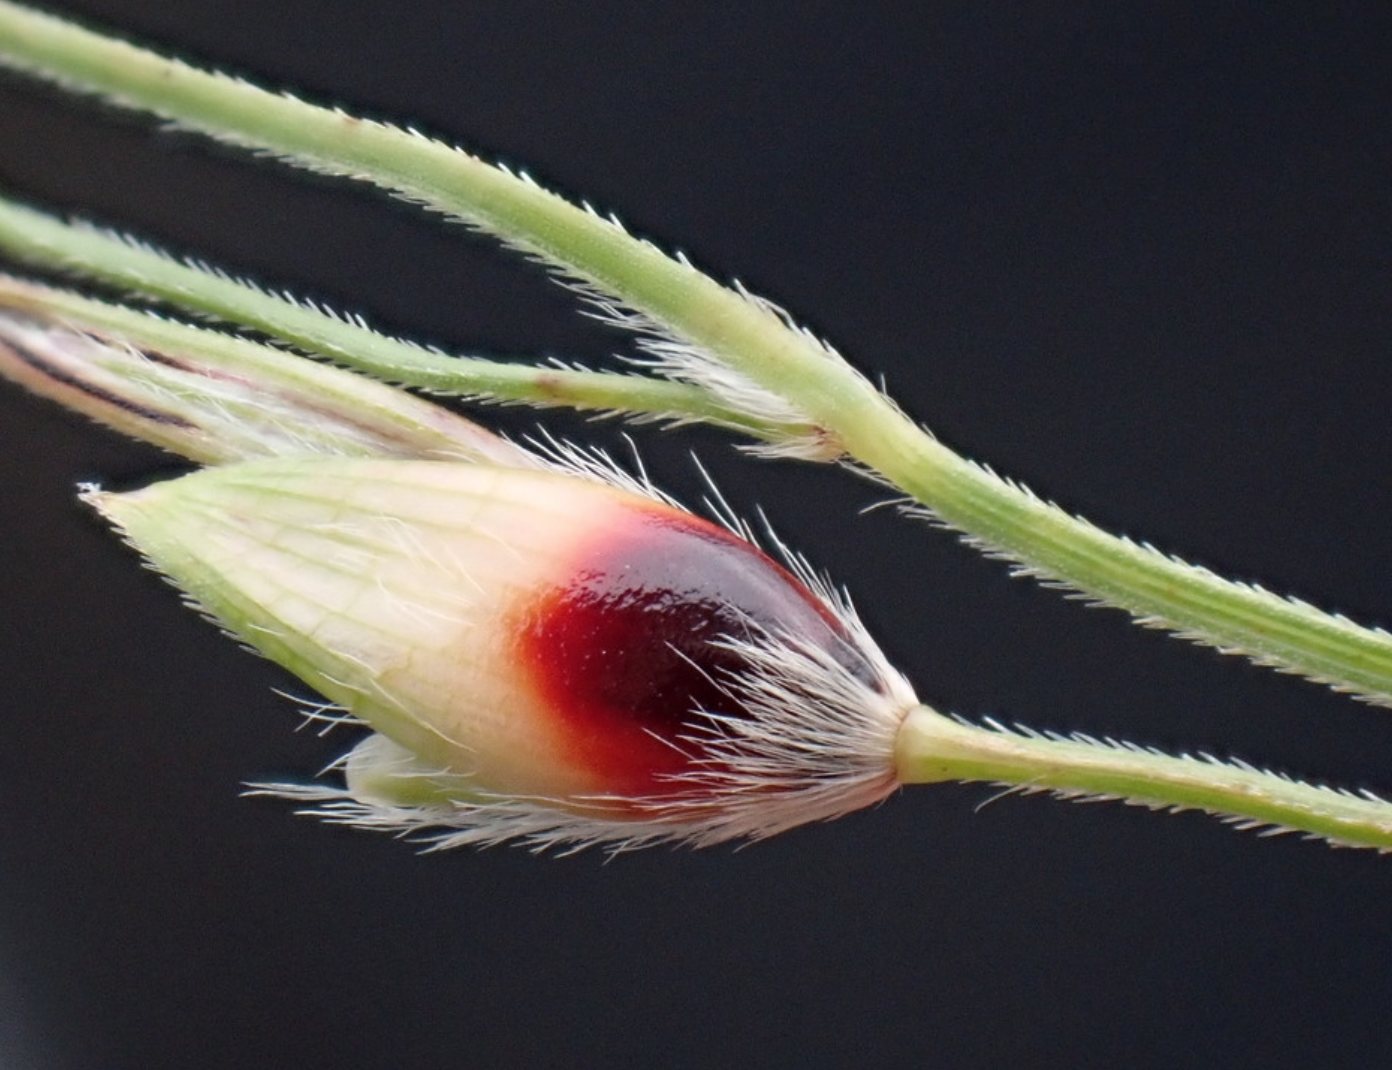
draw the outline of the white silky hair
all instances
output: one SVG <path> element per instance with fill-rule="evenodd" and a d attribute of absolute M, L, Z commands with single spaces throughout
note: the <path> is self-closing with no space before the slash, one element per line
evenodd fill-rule
<path fill-rule="evenodd" d="M 615 853 L 666 842 L 705 846 L 730 841 L 763 839 L 806 823 L 830 820 L 881 801 L 898 788 L 894 764 L 895 742 L 903 717 L 917 702 L 908 682 L 887 663 L 854 616 L 841 616 L 849 645 L 866 660 L 870 679 L 862 679 L 829 650 L 768 631 L 717 642 L 744 662 L 741 671 L 722 674 L 716 683 L 745 713 L 740 715 L 693 710 L 690 729 L 676 742 L 699 754 L 684 772 L 670 775 L 661 791 L 642 797 L 585 796 L 563 799 L 478 795 L 437 805 L 404 806 L 328 785 L 255 784 L 251 791 L 308 804 L 302 812 L 336 823 L 408 836 L 431 850 L 510 843 L 568 852 L 596 846 Z M 399 778 L 459 778 L 458 771 L 427 768 L 404 755 L 386 759 L 397 767 L 378 770 Z M 340 772 L 349 755 L 329 768 Z"/>

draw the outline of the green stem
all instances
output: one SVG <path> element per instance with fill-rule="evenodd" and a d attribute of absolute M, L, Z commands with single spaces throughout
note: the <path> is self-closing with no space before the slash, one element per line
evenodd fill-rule
<path fill-rule="evenodd" d="M 0 197 L 0 251 L 36 267 L 77 273 L 139 295 L 261 331 L 377 378 L 437 393 L 655 416 L 682 421 L 697 420 L 737 429 L 764 438 L 774 429 L 733 412 L 697 387 L 650 377 L 544 367 L 439 354 L 282 297 L 222 274 L 175 260 L 169 255 L 92 227 L 70 224 Z"/>
<path fill-rule="evenodd" d="M 775 312 L 632 237 L 616 224 L 470 155 L 408 131 L 342 114 L 180 63 L 0 0 L 0 60 L 71 87 L 144 109 L 226 142 L 273 153 L 315 171 L 365 179 L 444 213 L 463 218 L 557 264 L 698 348 L 796 408 L 831 444 L 876 471 L 979 544 L 1021 562 L 1029 572 L 1073 587 L 1159 626 L 1392 705 L 1392 636 L 1228 580 L 1106 533 L 962 458 L 919 428 L 854 371 L 811 338 L 789 327 Z"/>
<path fill-rule="evenodd" d="M 898 741 L 898 771 L 903 783 L 931 783 L 947 781 L 987 782 L 1028 792 L 1043 791 L 1084 799 L 1112 798 L 1157 809 L 1205 811 L 1245 828 L 1300 832 L 1341 845 L 1392 850 L 1392 802 L 1294 781 L 1272 773 L 1202 758 L 1175 757 L 1093 740 L 1048 738 L 999 728 L 973 726 L 947 718 L 926 707 L 915 707 L 905 722 Z"/>

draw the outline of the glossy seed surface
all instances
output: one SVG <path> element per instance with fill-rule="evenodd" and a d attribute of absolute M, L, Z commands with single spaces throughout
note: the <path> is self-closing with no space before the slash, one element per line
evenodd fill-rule
<path fill-rule="evenodd" d="M 700 711 L 741 717 L 749 713 L 730 684 L 750 669 L 743 654 L 720 646 L 722 639 L 755 637 L 762 629 L 826 648 L 860 675 L 868 674 L 835 618 L 796 578 L 752 545 L 713 524 L 660 505 L 644 506 L 616 512 L 614 521 L 577 550 L 568 579 L 540 593 L 521 613 L 516 637 L 519 661 L 563 735 L 571 757 L 625 794 L 650 795 L 671 791 L 670 778 L 703 759 L 699 737 L 711 730 Z"/>

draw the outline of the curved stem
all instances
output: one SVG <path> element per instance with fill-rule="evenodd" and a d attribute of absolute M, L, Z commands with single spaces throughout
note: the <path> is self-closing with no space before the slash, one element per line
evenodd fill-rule
<path fill-rule="evenodd" d="M 1239 826 L 1272 832 L 1295 831 L 1342 845 L 1392 850 L 1392 803 L 1367 795 L 1360 796 L 1296 781 L 1268 772 L 1200 757 L 1175 757 L 1137 748 L 1080 738 L 1051 738 L 992 726 L 980 727 L 958 722 L 921 705 L 910 713 L 900 732 L 897 760 L 902 783 L 930 783 L 948 781 L 987 782 L 1028 792 L 1048 791 L 1064 797 L 1119 800 L 1156 809 L 1205 811 Z"/>
<path fill-rule="evenodd" d="M 558 265 L 792 405 L 838 447 L 876 471 L 985 548 L 1019 561 L 1026 571 L 1070 586 L 1182 635 L 1355 692 L 1380 704 L 1392 704 L 1392 636 L 1215 575 L 1100 530 L 968 461 L 925 433 L 845 363 L 766 306 L 724 286 L 624 231 L 620 226 L 462 151 L 407 131 L 271 93 L 230 77 L 203 71 L 0 0 L 0 60 L 51 80 L 165 117 L 226 142 L 273 153 L 312 170 L 364 179 L 442 212 L 471 222 Z"/>
<path fill-rule="evenodd" d="M 39 268 L 74 272 L 139 295 L 270 334 L 303 349 L 380 379 L 438 393 L 690 421 L 709 422 L 765 438 L 774 430 L 729 409 L 697 387 L 646 376 L 543 367 L 478 358 L 447 356 L 376 332 L 358 323 L 268 292 L 220 272 L 181 262 L 158 250 L 93 227 L 71 224 L 0 197 L 0 251 Z"/>

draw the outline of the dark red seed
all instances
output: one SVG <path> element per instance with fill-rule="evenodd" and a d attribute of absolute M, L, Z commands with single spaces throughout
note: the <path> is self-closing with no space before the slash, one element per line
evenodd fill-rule
<path fill-rule="evenodd" d="M 663 782 L 700 758 L 699 746 L 686 737 L 706 731 L 699 710 L 746 717 L 750 712 L 721 685 L 748 669 L 741 654 L 715 646 L 719 639 L 749 635 L 752 624 L 828 649 L 856 675 L 868 680 L 872 674 L 833 615 L 795 578 L 759 550 L 717 526 L 674 510 L 624 510 L 623 524 L 582 548 L 567 581 L 544 593 L 520 616 L 516 646 L 520 662 L 561 731 L 572 759 L 592 769 L 615 794 L 654 795 L 673 790 Z"/>

